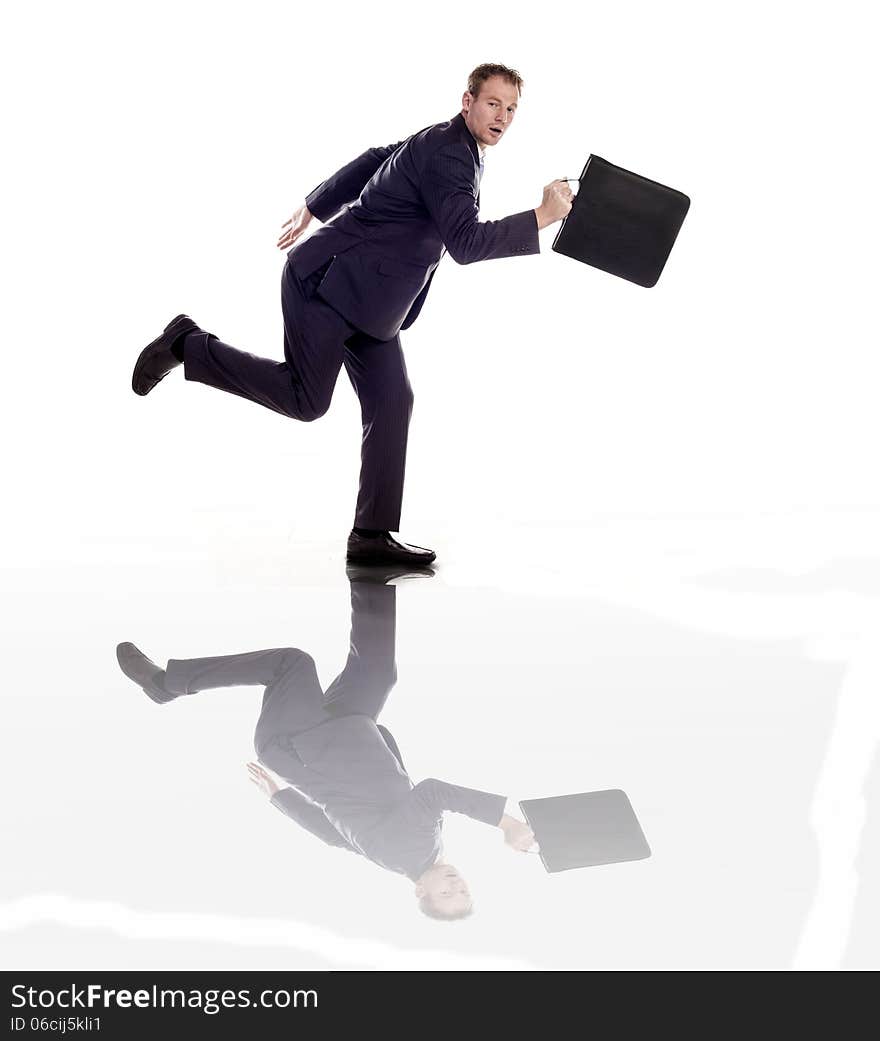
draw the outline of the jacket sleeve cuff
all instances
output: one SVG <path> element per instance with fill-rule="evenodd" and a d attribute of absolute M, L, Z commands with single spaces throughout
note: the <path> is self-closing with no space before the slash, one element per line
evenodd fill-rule
<path fill-rule="evenodd" d="M 507 802 L 507 797 L 502 795 L 487 794 L 482 808 L 482 815 L 476 818 L 491 826 L 499 826 L 504 813 Z"/>
<path fill-rule="evenodd" d="M 327 205 L 326 201 L 322 201 L 322 193 L 321 189 L 325 181 L 306 196 L 305 203 L 310 213 L 317 219 L 323 223 L 325 223 L 338 211 L 339 207 L 332 209 Z"/>
<path fill-rule="evenodd" d="M 269 800 L 270 804 L 286 814 L 288 813 L 288 800 L 291 794 L 291 788 L 280 788 L 277 792 L 272 795 Z"/>
<path fill-rule="evenodd" d="M 518 232 L 517 233 L 513 250 L 513 255 L 531 255 L 540 253 L 540 244 L 537 217 L 533 208 L 514 215 L 510 218 Z"/>

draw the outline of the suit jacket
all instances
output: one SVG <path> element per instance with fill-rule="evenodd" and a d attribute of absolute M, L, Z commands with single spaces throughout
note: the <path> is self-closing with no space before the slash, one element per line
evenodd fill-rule
<path fill-rule="evenodd" d="M 479 222 L 480 163 L 478 146 L 460 113 L 450 120 L 426 128 L 398 143 L 370 149 L 315 188 L 305 199 L 311 213 L 326 224 L 291 250 L 288 258 L 301 279 L 330 262 L 317 293 L 355 328 L 384 341 L 412 325 L 421 310 L 437 265 L 445 251 L 459 264 L 539 252 L 537 219 L 532 209 L 495 221 Z"/>
<path fill-rule="evenodd" d="M 405 772 L 395 770 L 388 757 L 384 759 L 370 729 L 371 719 L 352 716 L 309 732 L 327 738 L 328 745 L 311 764 L 304 762 L 295 787 L 280 790 L 271 800 L 276 807 L 327 844 L 349 849 L 382 867 L 415 880 L 436 861 L 441 851 L 441 826 L 444 811 L 458 812 L 490 825 L 499 825 L 507 798 L 430 778 L 414 786 Z M 355 769 L 342 769 L 345 754 L 352 751 L 360 759 Z"/>

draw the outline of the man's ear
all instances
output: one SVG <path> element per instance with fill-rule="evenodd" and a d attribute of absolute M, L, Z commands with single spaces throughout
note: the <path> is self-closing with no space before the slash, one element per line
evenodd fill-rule
<path fill-rule="evenodd" d="M 417 898 L 421 899 L 425 894 L 425 889 L 422 883 L 418 882 L 415 887 L 415 894 Z"/>
<path fill-rule="evenodd" d="M 463 113 L 467 113 L 469 109 L 472 100 L 472 96 L 469 91 L 465 91 L 462 97 L 462 109 Z"/>

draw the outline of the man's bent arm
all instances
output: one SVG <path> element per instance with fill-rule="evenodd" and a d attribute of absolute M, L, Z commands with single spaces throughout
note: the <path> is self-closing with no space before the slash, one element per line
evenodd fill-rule
<path fill-rule="evenodd" d="M 288 787 L 278 791 L 271 797 L 270 802 L 287 816 L 328 845 L 351 849 L 349 844 L 328 819 L 320 807 L 312 803 L 295 789 Z"/>
<path fill-rule="evenodd" d="M 480 222 L 473 189 L 473 170 L 465 160 L 453 151 L 442 148 L 432 154 L 427 162 L 421 186 L 422 197 L 450 255 L 457 263 L 466 264 L 482 260 L 539 253 L 538 220 L 534 208 L 496 221 Z"/>
<path fill-rule="evenodd" d="M 395 144 L 369 149 L 317 186 L 306 198 L 305 202 L 310 214 L 325 223 L 344 206 L 354 201 L 379 167 L 406 139 Z"/>

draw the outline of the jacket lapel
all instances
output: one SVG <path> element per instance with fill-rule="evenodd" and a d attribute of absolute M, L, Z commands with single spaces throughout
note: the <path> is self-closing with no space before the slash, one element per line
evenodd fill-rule
<path fill-rule="evenodd" d="M 469 150 L 474 164 L 474 187 L 476 204 L 479 209 L 480 189 L 482 170 L 479 148 L 476 141 L 468 128 L 462 115 L 459 113 L 453 118 L 452 123 L 457 126 L 460 138 L 465 143 Z"/>

